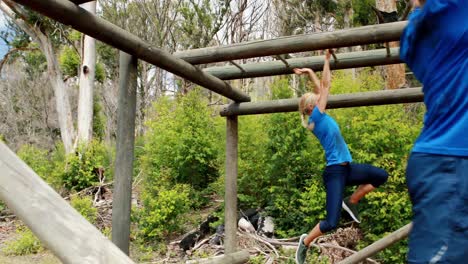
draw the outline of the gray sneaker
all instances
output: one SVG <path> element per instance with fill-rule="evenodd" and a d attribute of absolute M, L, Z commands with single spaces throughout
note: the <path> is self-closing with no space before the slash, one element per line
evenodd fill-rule
<path fill-rule="evenodd" d="M 303 264 L 305 261 L 307 254 L 308 247 L 304 244 L 304 240 L 307 236 L 307 234 L 302 234 L 304 235 L 301 235 L 298 245 L 295 257 L 295 260 L 297 264 Z"/>
<path fill-rule="evenodd" d="M 350 197 L 346 197 L 343 201 L 342 203 L 342 207 L 346 210 L 355 222 L 359 223 L 361 222 L 359 217 L 358 206 L 357 204 L 353 204 L 349 202 Z"/>

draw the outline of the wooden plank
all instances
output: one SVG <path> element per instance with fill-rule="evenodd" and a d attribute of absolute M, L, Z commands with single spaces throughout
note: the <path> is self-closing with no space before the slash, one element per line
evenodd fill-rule
<path fill-rule="evenodd" d="M 185 263 L 187 264 L 240 264 L 245 263 L 249 260 L 250 256 L 249 252 L 245 250 L 244 250 L 233 253 L 217 256 L 209 258 L 194 260 L 190 260 Z"/>
<path fill-rule="evenodd" d="M 237 242 L 237 185 L 238 163 L 238 120 L 237 116 L 230 116 L 226 118 L 227 125 L 226 130 L 226 166 L 225 189 L 225 244 L 225 253 L 227 254 L 236 252 Z"/>
<path fill-rule="evenodd" d="M 112 240 L 124 253 L 129 254 L 130 225 L 131 203 L 132 186 L 133 164 L 134 152 L 135 130 L 136 104 L 137 82 L 137 70 L 138 62 L 137 58 L 126 53 L 120 51 L 119 70 L 119 88 L 118 111 L 116 153 L 113 200 L 112 211 Z"/>
<path fill-rule="evenodd" d="M 391 104 L 407 103 L 422 102 L 424 97 L 421 88 L 407 88 L 405 89 L 387 90 L 356 93 L 346 94 L 330 95 L 327 104 L 327 109 L 380 105 Z M 274 113 L 283 112 L 293 112 L 298 110 L 298 104 L 299 98 L 295 98 L 293 99 L 283 99 L 259 102 L 239 103 L 234 103 L 222 106 L 220 113 L 221 116 L 229 116 Z"/>
<path fill-rule="evenodd" d="M 243 102 L 250 101 L 250 97 L 238 89 L 233 88 L 227 83 L 213 76 L 203 72 L 202 70 L 172 55 L 166 51 L 150 45 L 136 36 L 89 12 L 69 1 L 65 0 L 12 0 L 42 14 L 70 26 L 83 33 L 145 61 L 177 75 L 233 100 L 239 102 Z"/>
<path fill-rule="evenodd" d="M 231 45 L 211 47 L 182 51 L 173 54 L 177 57 L 183 59 L 192 64 L 199 64 L 216 62 L 239 59 L 299 52 L 352 46 L 393 41 L 399 41 L 402 31 L 408 22 L 398 22 L 367 26 L 330 32 L 289 36 L 268 40 L 258 40 Z"/>
<path fill-rule="evenodd" d="M 338 264 L 355 264 L 359 263 L 367 258 L 372 256 L 381 251 L 387 248 L 397 242 L 407 237 L 412 227 L 412 223 L 408 224 L 387 236 L 377 241 L 356 253 L 345 259 L 339 262 Z"/>
<path fill-rule="evenodd" d="M 126 264 L 134 262 L 119 249 L 73 208 L 5 145 L 0 142 L 0 198 L 33 232 L 45 245 L 49 249 L 65 264 L 96 263 L 111 263 Z"/>
<path fill-rule="evenodd" d="M 239 64 L 239 65 L 243 70 L 242 72 L 238 67 L 230 66 L 226 66 L 210 67 L 203 70 L 205 72 L 224 80 L 270 76 L 286 74 L 292 74 L 292 68 L 310 68 L 316 71 L 323 71 L 324 56 L 313 56 L 313 57 L 295 58 L 285 60 L 287 64 L 281 61 L 275 61 L 256 63 Z M 332 70 L 381 65 L 402 63 L 399 57 L 399 48 L 394 48 L 390 50 L 390 56 L 387 56 L 387 51 L 384 49 L 365 51 L 337 54 L 338 61 L 333 61 L 329 64 Z"/>

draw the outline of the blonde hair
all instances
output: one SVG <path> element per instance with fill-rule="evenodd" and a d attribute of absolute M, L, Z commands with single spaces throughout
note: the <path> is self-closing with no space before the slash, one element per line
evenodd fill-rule
<path fill-rule="evenodd" d="M 304 111 L 306 110 L 306 106 L 310 104 L 314 105 L 316 104 L 318 99 L 318 95 L 314 93 L 310 92 L 303 94 L 299 101 L 299 109 L 298 109 L 301 116 L 302 125 L 304 128 L 308 128 L 308 114 Z"/>

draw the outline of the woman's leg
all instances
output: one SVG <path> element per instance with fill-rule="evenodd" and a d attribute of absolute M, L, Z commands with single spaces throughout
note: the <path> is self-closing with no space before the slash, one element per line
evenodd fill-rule
<path fill-rule="evenodd" d="M 304 245 L 308 247 L 313 241 L 315 239 L 323 234 L 320 229 L 320 223 L 317 223 L 314 228 L 310 231 L 308 235 L 304 240 Z"/>
<path fill-rule="evenodd" d="M 388 173 L 384 170 L 368 164 L 364 164 L 350 163 L 350 172 L 346 180 L 346 185 L 348 186 L 353 185 L 351 186 L 359 185 L 359 186 L 350 198 L 350 203 L 358 203 L 365 195 L 381 185 L 387 181 L 388 177 Z"/>
<path fill-rule="evenodd" d="M 307 246 L 316 238 L 321 235 L 336 228 L 338 224 L 340 217 L 343 196 L 345 185 L 345 180 L 347 176 L 349 169 L 347 166 L 333 165 L 326 168 L 323 174 L 323 178 L 325 186 L 326 192 L 326 210 L 327 214 L 326 219 L 317 224 L 310 232 L 304 240 L 304 244 Z"/>
<path fill-rule="evenodd" d="M 365 195 L 375 189 L 375 187 L 371 184 L 361 184 L 350 197 L 349 202 L 353 204 L 357 204 Z"/>

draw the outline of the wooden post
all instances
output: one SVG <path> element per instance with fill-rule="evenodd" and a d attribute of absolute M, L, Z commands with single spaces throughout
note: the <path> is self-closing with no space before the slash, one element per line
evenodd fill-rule
<path fill-rule="evenodd" d="M 338 264 L 356 264 L 374 255 L 380 251 L 390 246 L 404 238 L 407 237 L 412 227 L 412 223 L 410 223 L 387 236 L 377 241 L 356 253 L 345 259 L 339 262 Z"/>
<path fill-rule="evenodd" d="M 0 142 L 0 197 L 6 204 L 61 261 L 66 264 L 116 263 L 121 264 L 135 263 L 114 245 L 91 224 L 73 208 L 5 145 Z"/>
<path fill-rule="evenodd" d="M 243 102 L 250 101 L 250 97 L 240 90 L 232 87 L 227 83 L 215 77 L 204 72 L 200 69 L 183 60 L 176 57 L 166 51 L 151 45 L 134 35 L 99 17 L 88 12 L 82 8 L 67 0 L 12 0 L 32 9 L 73 28 L 85 34 L 145 61 L 177 75 L 199 85 L 233 100 Z"/>
<path fill-rule="evenodd" d="M 119 70 L 119 90 L 118 109 L 116 154 L 113 201 L 112 212 L 112 240 L 124 253 L 129 254 L 130 221 L 131 205 L 132 183 L 135 132 L 136 93 L 137 87 L 137 66 L 138 62 L 137 58 L 120 51 Z"/>
<path fill-rule="evenodd" d="M 328 99 L 327 108 L 328 109 L 354 107 L 393 104 L 405 103 L 422 102 L 424 97 L 421 88 L 406 88 L 406 89 L 374 91 L 357 93 L 330 95 Z M 230 103 L 232 104 L 222 106 L 220 113 L 221 116 L 261 114 L 284 112 L 293 112 L 298 110 L 298 98 L 292 99 L 285 99 L 243 103 Z"/>
<path fill-rule="evenodd" d="M 292 68 L 310 68 L 315 71 L 323 71 L 324 56 L 313 56 L 311 57 L 307 57 L 286 59 L 285 63 L 281 61 L 274 61 L 242 64 L 235 66 L 219 66 L 206 68 L 202 71 L 224 80 L 228 80 L 244 78 L 249 78 L 269 76 L 285 74 L 293 74 Z M 331 61 L 330 67 L 332 70 L 353 68 L 401 63 L 399 56 L 399 48 L 392 48 L 389 56 L 387 56 L 387 51 L 384 49 L 365 51 L 336 54 L 338 60 Z"/>
<path fill-rule="evenodd" d="M 238 116 L 230 116 L 226 118 L 227 123 L 226 136 L 226 167 L 225 190 L 225 254 L 233 253 L 236 251 L 237 243 L 236 235 L 237 233 L 237 185 L 238 163 Z"/>
<path fill-rule="evenodd" d="M 352 46 L 393 41 L 398 41 L 403 30 L 408 22 L 395 22 L 378 25 L 373 25 L 329 32 L 307 34 L 282 37 L 268 40 L 259 40 L 239 43 L 231 45 L 211 47 L 182 51 L 174 53 L 175 56 L 184 60 L 192 64 L 199 64 L 241 59 L 299 52 Z"/>

